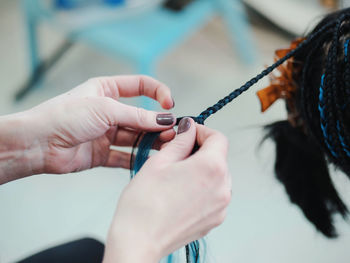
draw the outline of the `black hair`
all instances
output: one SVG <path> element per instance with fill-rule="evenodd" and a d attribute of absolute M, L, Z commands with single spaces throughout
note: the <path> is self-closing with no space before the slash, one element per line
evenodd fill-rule
<path fill-rule="evenodd" d="M 313 40 L 312 44 L 296 53 L 292 62 L 301 65 L 302 69 L 293 74 L 293 78 L 297 85 L 297 91 L 293 99 L 303 124 L 296 127 L 291 125 L 288 121 L 274 123 L 266 127 L 268 136 L 276 141 L 276 155 L 275 170 L 277 178 L 283 183 L 291 201 L 300 207 L 305 215 L 316 228 L 328 237 L 336 237 L 336 232 L 333 223 L 333 215 L 339 214 L 346 218 L 348 211 L 345 205 L 340 198 L 333 184 L 328 170 L 327 161 L 332 162 L 350 177 L 350 135 L 349 131 L 350 119 L 348 114 L 350 98 L 350 66 L 348 56 L 348 48 L 350 36 L 350 9 L 345 9 L 326 16 L 309 35 L 311 35 L 323 29 L 323 33 Z M 328 29 L 324 26 L 329 24 L 333 24 Z"/>

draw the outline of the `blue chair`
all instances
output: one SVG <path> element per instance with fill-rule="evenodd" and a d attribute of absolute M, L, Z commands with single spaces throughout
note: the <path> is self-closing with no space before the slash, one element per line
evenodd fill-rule
<path fill-rule="evenodd" d="M 239 49 L 239 53 L 244 61 L 249 63 L 253 61 L 255 56 L 249 29 L 242 4 L 240 0 L 196 0 L 190 4 L 181 12 L 175 12 L 159 7 L 142 12 L 136 15 L 132 15 L 118 19 L 103 21 L 77 29 L 63 28 L 66 36 L 67 41 L 50 60 L 42 62 L 39 53 L 37 30 L 39 23 L 48 22 L 54 27 L 60 29 L 64 27 L 55 20 L 55 10 L 43 6 L 41 0 L 22 0 L 28 32 L 32 78 L 23 89 L 17 95 L 17 99 L 21 98 L 38 83 L 44 74 L 65 52 L 74 42 L 83 42 L 101 51 L 120 59 L 122 58 L 132 63 L 135 67 L 135 73 L 144 74 L 154 76 L 154 68 L 158 60 L 173 48 L 180 44 L 188 37 L 206 23 L 217 13 L 222 16 L 232 37 L 235 46 Z"/>

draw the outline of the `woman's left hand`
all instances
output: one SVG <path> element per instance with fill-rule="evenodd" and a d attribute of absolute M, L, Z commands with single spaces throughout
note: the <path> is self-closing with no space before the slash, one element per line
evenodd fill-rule
<path fill-rule="evenodd" d="M 68 92 L 56 97 L 20 114 L 10 115 L 2 118 L 16 123 L 17 141 L 7 140 L 9 148 L 18 143 L 16 151 L 22 161 L 21 166 L 26 167 L 31 171 L 17 171 L 18 174 L 12 175 L 12 180 L 17 178 L 40 173 L 66 173 L 78 171 L 98 166 L 120 167 L 129 168 L 130 154 L 115 150 L 110 148 L 111 145 L 120 146 L 131 146 L 140 131 L 164 131 L 159 139 L 166 141 L 170 140 L 176 135 L 172 128 L 175 123 L 175 117 L 169 113 L 158 113 L 127 105 L 117 101 L 122 97 L 131 97 L 144 95 L 154 99 L 165 109 L 171 109 L 174 104 L 169 88 L 155 79 L 145 76 L 117 76 L 115 77 L 104 77 L 91 79 Z M 3 171 L 0 163 L 0 178 Z"/>

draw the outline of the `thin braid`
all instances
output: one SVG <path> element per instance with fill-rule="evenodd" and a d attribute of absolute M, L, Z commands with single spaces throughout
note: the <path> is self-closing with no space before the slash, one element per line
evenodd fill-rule
<path fill-rule="evenodd" d="M 350 93 L 348 93 L 347 88 L 349 85 L 349 70 L 348 66 L 349 64 L 348 53 L 349 43 L 350 39 L 347 39 L 344 43 L 343 53 L 344 53 L 343 69 L 343 73 L 342 75 L 344 82 L 341 89 L 343 99 L 344 98 L 346 98 L 346 96 L 350 95 Z M 345 102 L 346 104 L 346 100 L 344 100 Z M 345 104 L 344 107 L 346 106 Z"/>
<path fill-rule="evenodd" d="M 320 125 L 322 132 L 324 141 L 327 148 L 335 159 L 338 155 L 332 142 L 334 138 L 332 138 L 330 125 L 334 124 L 332 122 L 334 118 L 332 103 L 332 97 L 331 93 L 332 81 L 334 80 L 333 75 L 333 69 L 332 65 L 334 56 L 336 59 L 337 39 L 338 35 L 337 32 L 340 25 L 340 20 L 338 19 L 336 23 L 335 30 L 333 31 L 333 35 L 326 62 L 325 72 L 322 76 L 319 93 L 319 106 L 318 106 L 320 113 Z"/>
<path fill-rule="evenodd" d="M 307 127 L 309 132 L 313 135 L 314 138 L 319 138 L 323 135 L 318 135 L 313 132 L 318 130 L 319 124 L 315 126 L 311 127 L 313 125 L 313 121 L 316 120 L 314 110 L 310 102 L 314 100 L 314 95 L 310 86 L 307 82 L 307 74 L 309 74 L 309 65 L 313 62 L 312 59 L 316 51 L 318 51 L 321 46 L 324 45 L 324 41 L 328 36 L 328 35 L 333 30 L 327 30 L 330 31 L 326 33 L 321 37 L 317 41 L 313 46 L 313 47 L 306 57 L 303 67 L 301 78 L 300 89 L 300 103 L 301 113 L 305 121 L 304 122 Z M 317 127 L 317 129 L 314 128 Z"/>
<path fill-rule="evenodd" d="M 342 98 L 344 101 L 345 105 L 343 105 L 343 109 L 344 108 L 348 105 L 347 104 L 346 98 L 350 96 L 350 90 L 346 87 L 349 87 L 350 81 L 350 77 L 349 72 L 350 74 L 349 61 L 349 48 L 350 38 L 347 38 L 344 43 L 343 50 L 344 59 L 343 60 L 342 75 L 342 79 L 345 81 L 340 83 L 342 88 L 341 90 L 342 94 Z M 342 25 L 341 30 L 340 28 L 341 35 L 345 35 L 349 30 L 350 28 L 348 23 Z"/>
<path fill-rule="evenodd" d="M 345 79 L 345 83 L 341 82 L 337 82 L 337 89 L 335 89 L 334 94 L 335 101 L 337 113 L 337 120 L 336 127 L 339 140 L 343 151 L 346 155 L 341 162 L 345 164 L 347 160 L 350 156 L 350 149 L 348 145 L 349 141 L 348 131 L 346 126 L 344 124 L 344 120 L 342 112 L 344 109 L 346 101 L 344 99 L 346 95 L 345 93 L 346 85 L 348 85 L 347 81 Z M 348 52 L 349 39 L 345 41 L 344 48 L 344 67 L 345 67 L 348 59 L 347 56 L 348 56 L 347 52 Z M 344 70 L 344 80 L 347 76 L 345 75 L 347 74 L 346 70 Z M 338 94 L 338 90 L 339 92 L 341 94 Z"/>
<path fill-rule="evenodd" d="M 212 106 L 209 107 L 197 116 L 196 121 L 202 125 L 206 119 L 216 112 L 221 109 L 248 89 L 255 84 L 260 80 L 269 74 L 276 68 L 295 55 L 306 46 L 308 45 L 323 32 L 330 27 L 334 25 L 335 21 L 331 21 L 312 34 L 305 40 L 295 49 L 290 52 L 285 56 L 279 60 L 248 81 L 241 87 L 235 90 Z M 345 16 L 341 16 L 342 19 Z"/>
<path fill-rule="evenodd" d="M 342 98 L 344 98 L 343 103 L 342 110 L 345 111 L 350 102 L 349 100 L 350 96 L 350 65 L 349 54 L 349 50 L 350 38 L 349 40 L 348 38 L 344 44 L 344 78 L 343 76 L 344 81 L 343 90 L 344 94 L 343 94 Z M 343 140 L 344 144 L 344 150 L 348 156 L 349 158 L 350 156 L 350 147 L 348 146 L 350 141 L 350 137 L 349 132 L 346 125 L 344 125 L 345 121 L 344 123 L 343 115 L 341 113 L 341 120 L 340 118 L 341 125 L 340 130 L 342 130 L 343 131 L 339 134 L 346 140 Z"/>
<path fill-rule="evenodd" d="M 345 63 L 344 68 L 345 66 L 344 74 L 344 78 L 345 84 L 344 88 L 346 96 L 349 96 L 350 98 L 350 68 L 349 51 L 349 45 L 350 39 L 347 39 L 344 45 L 344 57 Z"/>
<path fill-rule="evenodd" d="M 337 155 L 332 146 L 330 142 L 330 138 L 328 134 L 328 127 L 327 129 L 328 124 L 325 112 L 328 110 L 326 110 L 325 95 L 325 91 L 324 87 L 325 79 L 325 75 L 323 74 L 321 78 L 321 81 L 319 93 L 319 102 L 318 107 L 320 114 L 320 124 L 325 143 L 327 147 L 334 157 L 337 157 Z"/>
<path fill-rule="evenodd" d="M 336 161 L 343 164 L 345 163 L 346 157 L 342 148 L 341 142 L 338 135 L 337 124 L 338 126 L 339 110 L 340 106 L 339 105 L 334 98 L 336 98 L 337 94 L 337 70 L 338 66 L 337 59 L 338 55 L 339 37 L 339 33 L 342 20 L 338 19 L 335 27 L 332 42 L 328 56 L 329 58 L 327 66 L 326 74 L 329 74 L 329 86 L 326 80 L 325 93 L 326 101 L 325 106 L 326 124 L 327 124 L 326 128 L 330 135 L 328 139 L 328 145 L 330 145 L 329 149 L 334 157 L 336 157 Z"/>

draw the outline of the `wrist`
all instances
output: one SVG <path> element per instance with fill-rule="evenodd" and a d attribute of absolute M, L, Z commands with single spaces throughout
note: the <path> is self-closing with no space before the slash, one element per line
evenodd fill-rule
<path fill-rule="evenodd" d="M 0 184 L 42 172 L 42 153 L 39 138 L 35 138 L 34 131 L 37 127 L 33 122 L 30 117 L 31 116 L 29 112 L 20 112 L 22 113 L 13 114 L 0 117 Z"/>
<path fill-rule="evenodd" d="M 158 250 L 156 242 L 153 241 L 144 237 L 141 237 L 143 233 L 139 233 L 139 234 L 126 231 L 125 232 L 126 228 L 122 231 L 110 231 L 110 233 L 107 241 L 103 263 L 137 263 L 141 262 L 146 263 L 158 263 L 161 258 L 160 252 Z"/>

